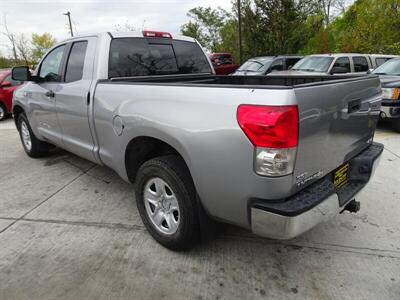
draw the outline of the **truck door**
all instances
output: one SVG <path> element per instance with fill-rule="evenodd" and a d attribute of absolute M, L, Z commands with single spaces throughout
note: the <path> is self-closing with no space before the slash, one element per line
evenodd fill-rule
<path fill-rule="evenodd" d="M 29 120 L 34 133 L 56 145 L 62 145 L 61 136 L 61 130 L 57 119 L 55 106 L 56 96 L 59 90 L 62 79 L 62 67 L 66 51 L 66 45 L 62 44 L 51 50 L 40 63 L 38 71 L 38 75 L 41 79 L 41 81 L 36 83 L 34 82 L 29 83 L 29 88 L 26 89 L 26 96 L 30 107 Z"/>
<path fill-rule="evenodd" d="M 92 83 L 96 42 L 96 37 L 91 37 L 72 41 L 68 45 L 65 67 L 65 74 L 63 82 L 60 83 L 60 88 L 56 96 L 56 106 L 57 116 L 62 132 L 62 140 L 65 148 L 69 151 L 87 159 L 92 161 L 96 161 L 93 153 L 94 143 L 89 123 L 90 88 Z"/>

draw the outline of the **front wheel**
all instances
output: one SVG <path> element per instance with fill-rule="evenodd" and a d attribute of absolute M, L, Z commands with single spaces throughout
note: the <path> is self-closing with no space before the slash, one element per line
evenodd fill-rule
<path fill-rule="evenodd" d="M 195 188 L 189 172 L 184 162 L 178 156 L 170 155 L 149 160 L 142 165 L 139 170 L 136 179 L 136 202 L 142 220 L 145 226 L 154 239 L 166 247 L 173 250 L 183 250 L 191 247 L 199 239 L 199 224 Z"/>
<path fill-rule="evenodd" d="M 47 143 L 39 140 L 38 140 L 33 133 L 26 115 L 23 112 L 18 118 L 17 128 L 19 132 L 21 141 L 24 149 L 28 156 L 33 158 L 37 158 L 42 157 L 48 154 L 49 150 L 55 147 Z"/>

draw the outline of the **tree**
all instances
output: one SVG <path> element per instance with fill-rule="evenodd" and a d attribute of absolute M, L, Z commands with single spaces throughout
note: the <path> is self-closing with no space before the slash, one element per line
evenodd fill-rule
<path fill-rule="evenodd" d="M 52 34 L 47 33 L 41 34 L 43 35 L 33 33 L 32 36 L 32 60 L 35 64 L 36 63 L 40 60 L 50 47 L 51 48 L 56 42 L 56 40 L 50 35 Z"/>
<path fill-rule="evenodd" d="M 197 7 L 190 10 L 187 15 L 193 20 L 188 23 L 183 25 L 180 31 L 189 35 L 200 39 L 203 46 L 210 50 L 214 52 L 218 47 L 221 41 L 221 37 L 220 33 L 225 23 L 227 17 L 227 13 L 223 10 L 221 8 L 217 9 Z"/>
<path fill-rule="evenodd" d="M 7 20 L 6 15 L 4 15 L 2 24 L 3 30 L 1 33 L 8 39 L 11 45 L 11 48 L 14 60 L 17 61 L 18 59 L 18 57 L 16 47 L 15 34 L 10 31 L 7 24 Z"/>
<path fill-rule="evenodd" d="M 31 61 L 31 54 L 30 43 L 26 38 L 25 33 L 24 35 L 23 33 L 19 35 L 16 42 L 16 47 L 21 58 L 24 61 L 25 65 L 30 66 L 32 62 Z"/>
<path fill-rule="evenodd" d="M 196 22 L 189 21 L 189 22 L 181 26 L 181 33 L 186 36 L 192 37 L 199 41 L 201 43 L 199 44 L 205 45 L 207 38 L 202 32 L 200 24 Z"/>
<path fill-rule="evenodd" d="M 370 53 L 388 53 L 399 54 L 400 28 L 400 0 L 359 0 L 350 7 L 342 17 L 338 18 L 331 24 L 330 28 L 335 39 L 335 51 L 341 51 L 346 50 L 348 51 Z"/>
<path fill-rule="evenodd" d="M 346 6 L 347 2 L 346 0 L 320 0 L 321 11 L 323 12 L 324 16 L 325 27 L 326 26 L 330 26 L 329 25 L 333 18 L 337 16 L 337 14 L 344 13 L 345 11 Z"/>

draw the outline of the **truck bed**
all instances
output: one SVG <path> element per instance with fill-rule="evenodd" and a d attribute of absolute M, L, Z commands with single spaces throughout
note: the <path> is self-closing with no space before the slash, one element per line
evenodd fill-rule
<path fill-rule="evenodd" d="M 137 83 L 144 84 L 146 83 L 151 84 L 186 85 L 211 86 L 222 87 L 244 87 L 244 88 L 256 86 L 259 88 L 265 88 L 272 89 L 294 87 L 308 85 L 333 84 L 341 82 L 360 80 L 370 77 L 378 77 L 375 75 L 356 75 L 352 74 L 348 75 L 333 76 L 329 75 L 303 75 L 299 76 L 287 75 L 282 76 L 278 75 L 260 76 L 234 76 L 222 75 L 199 74 L 195 75 L 173 75 L 151 76 L 126 77 L 112 78 L 108 80 L 101 80 L 102 83 L 110 82 L 115 83 L 129 83 L 133 84 Z"/>

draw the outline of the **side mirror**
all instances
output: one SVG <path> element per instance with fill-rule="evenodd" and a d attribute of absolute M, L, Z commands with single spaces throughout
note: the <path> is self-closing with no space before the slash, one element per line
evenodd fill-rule
<path fill-rule="evenodd" d="M 10 87 L 12 86 L 11 82 L 7 81 L 5 81 L 1 83 L 0 86 L 1 88 L 5 88 Z"/>
<path fill-rule="evenodd" d="M 330 73 L 331 74 L 341 74 L 348 73 L 348 69 L 344 67 L 334 66 L 336 67 L 333 67 Z"/>
<path fill-rule="evenodd" d="M 12 70 L 12 79 L 18 81 L 32 81 L 32 76 L 30 72 L 29 67 L 25 66 L 22 66 L 18 67 L 14 67 Z"/>

